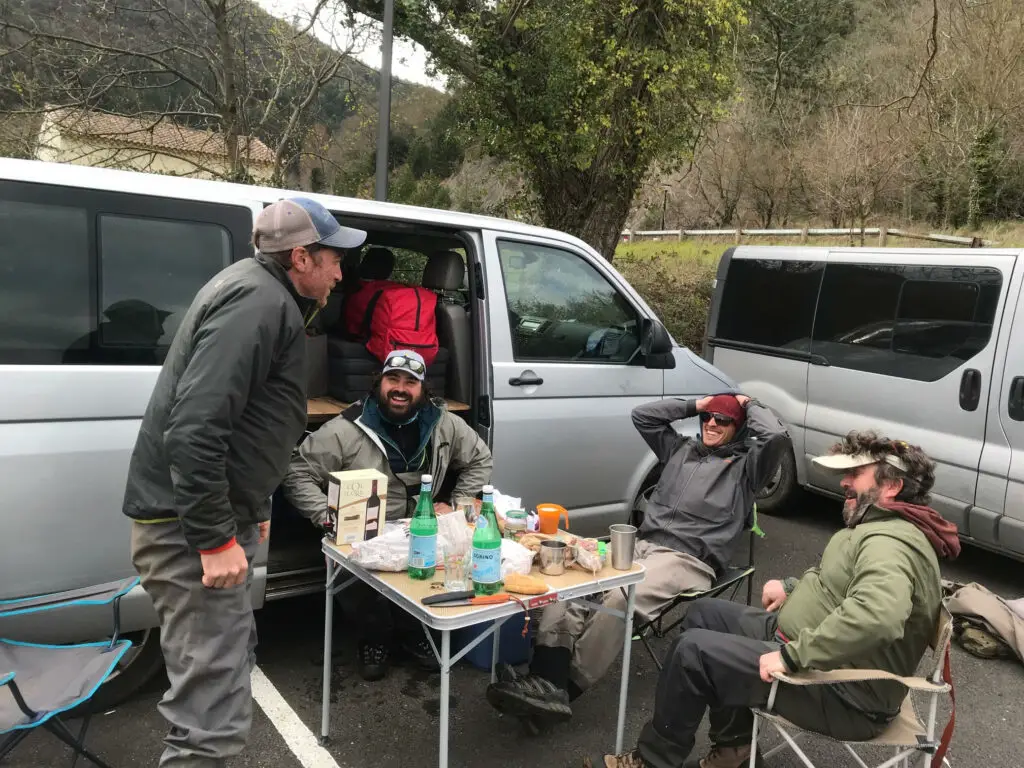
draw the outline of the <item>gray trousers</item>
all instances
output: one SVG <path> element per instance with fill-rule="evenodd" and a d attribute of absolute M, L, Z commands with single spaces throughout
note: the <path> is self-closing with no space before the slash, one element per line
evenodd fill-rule
<path fill-rule="evenodd" d="M 158 613 L 161 631 L 161 643 L 170 687 L 157 707 L 170 726 L 159 768 L 223 768 L 228 758 L 241 752 L 247 742 L 252 718 L 250 678 L 257 638 L 251 603 L 252 560 L 258 547 L 259 530 L 255 525 L 240 530 L 236 538 L 251 563 L 245 584 L 225 589 L 204 588 L 200 555 L 189 548 L 178 522 L 148 524 L 133 523 L 131 546 L 133 563 Z"/>
<path fill-rule="evenodd" d="M 585 604 L 561 602 L 543 609 L 536 636 L 536 645 L 567 648 L 573 653 L 569 679 L 582 691 L 588 689 L 604 675 L 622 649 L 624 624 L 622 620 L 603 612 L 589 610 Z M 707 589 L 714 580 L 714 570 L 693 556 L 641 540 L 635 544 L 634 560 L 644 565 L 647 570 L 644 580 L 636 585 L 635 613 L 646 620 L 673 601 L 680 592 L 690 589 Z M 626 599 L 619 588 L 604 594 L 603 606 L 624 612 Z"/>

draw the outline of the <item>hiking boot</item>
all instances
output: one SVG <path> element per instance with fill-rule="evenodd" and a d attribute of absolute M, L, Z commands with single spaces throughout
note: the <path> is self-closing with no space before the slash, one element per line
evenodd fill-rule
<path fill-rule="evenodd" d="M 567 692 L 540 676 L 529 674 L 510 681 L 494 683 L 488 686 L 486 693 L 488 702 L 499 711 L 522 719 L 528 718 L 540 723 L 562 722 L 571 718 L 572 713 Z"/>
<path fill-rule="evenodd" d="M 686 768 L 746 768 L 749 763 L 751 748 L 748 744 L 737 747 L 731 747 L 713 746 L 710 752 L 705 757 L 698 760 L 687 761 Z M 759 768 L 764 768 L 760 753 L 756 757 L 755 765 Z"/>
<path fill-rule="evenodd" d="M 400 649 L 417 667 L 428 672 L 440 672 L 440 665 L 430 644 L 424 635 L 420 634 L 418 638 L 405 638 L 400 643 Z"/>
<path fill-rule="evenodd" d="M 366 681 L 373 682 L 383 679 L 387 673 L 389 665 L 389 650 L 387 645 L 362 641 L 358 645 L 358 670 L 361 677 Z"/>
<path fill-rule="evenodd" d="M 646 768 L 646 765 L 640 755 L 639 750 L 636 749 L 630 752 L 617 755 L 605 755 L 604 760 L 604 764 L 605 768 Z"/>

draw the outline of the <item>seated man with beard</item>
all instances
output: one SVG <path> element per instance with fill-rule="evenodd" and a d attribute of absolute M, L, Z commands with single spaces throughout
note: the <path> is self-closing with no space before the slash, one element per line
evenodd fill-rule
<path fill-rule="evenodd" d="M 765 708 L 774 674 L 807 670 L 876 669 L 902 676 L 913 675 L 934 635 L 941 602 L 939 558 L 955 558 L 961 550 L 956 527 L 927 506 L 936 464 L 918 447 L 880 437 L 870 432 L 852 432 L 827 455 L 814 460 L 822 469 L 841 474 L 846 500 L 842 513 L 847 527 L 831 537 L 818 567 L 809 568 L 800 579 L 768 580 L 762 591 L 763 610 L 714 598 L 694 602 L 659 677 L 653 719 L 644 726 L 635 751 L 605 758 L 607 768 L 737 768 L 748 765 L 753 718 L 750 707 Z M 879 735 L 898 714 L 908 689 L 896 681 L 879 680 L 838 685 L 779 685 L 773 711 L 797 725 L 842 740 L 864 741 Z M 703 714 L 709 709 L 712 751 L 700 761 L 688 761 Z"/>
<path fill-rule="evenodd" d="M 387 520 L 411 517 L 415 508 L 422 474 L 432 474 L 436 509 L 439 514 L 453 510 L 444 500 L 478 496 L 490 479 L 493 462 L 487 445 L 465 421 L 450 413 L 442 399 L 432 399 L 424 383 L 426 366 L 422 357 L 414 351 L 396 350 L 388 355 L 369 395 L 309 435 L 295 450 L 282 490 L 285 500 L 317 526 L 325 526 L 327 514 L 326 489 L 330 472 L 373 468 L 388 476 Z M 379 680 L 386 675 L 391 650 L 396 646 L 425 668 L 437 670 L 437 661 L 418 622 L 361 582 L 349 587 L 339 595 L 349 605 L 359 636 L 359 671 L 365 680 Z"/>

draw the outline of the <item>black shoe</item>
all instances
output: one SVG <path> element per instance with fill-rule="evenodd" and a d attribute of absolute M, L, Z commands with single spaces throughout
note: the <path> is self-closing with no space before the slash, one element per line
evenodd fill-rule
<path fill-rule="evenodd" d="M 358 671 L 363 679 L 370 682 L 379 681 L 386 676 L 389 665 L 389 650 L 387 645 L 364 642 L 360 642 L 358 649 Z"/>
<path fill-rule="evenodd" d="M 489 703 L 500 712 L 521 718 L 530 718 L 536 722 L 545 724 L 569 720 L 572 716 L 568 693 L 542 677 L 533 674 L 519 677 L 515 681 L 494 683 L 488 686 L 486 694 Z"/>
<path fill-rule="evenodd" d="M 416 666 L 425 671 L 432 672 L 440 672 L 440 665 L 432 647 L 424 635 L 420 634 L 417 639 L 405 638 L 400 642 L 400 649 Z"/>

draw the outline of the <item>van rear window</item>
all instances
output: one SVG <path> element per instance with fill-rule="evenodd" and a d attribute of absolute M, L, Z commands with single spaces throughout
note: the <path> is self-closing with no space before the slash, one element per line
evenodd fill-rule
<path fill-rule="evenodd" d="M 824 266 L 823 262 L 807 261 L 734 259 L 729 266 L 725 280 L 715 337 L 722 339 L 801 351 L 809 351 L 816 303 Z"/>

